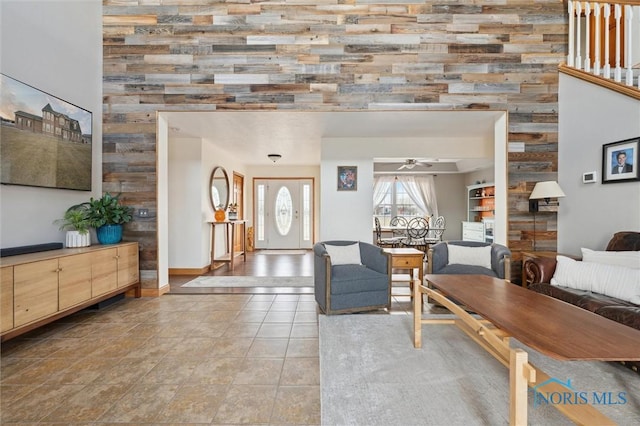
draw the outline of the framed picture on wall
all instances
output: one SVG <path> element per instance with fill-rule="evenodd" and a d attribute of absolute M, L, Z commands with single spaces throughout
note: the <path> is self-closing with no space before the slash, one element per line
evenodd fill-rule
<path fill-rule="evenodd" d="M 337 166 L 337 187 L 338 191 L 357 191 L 357 166 Z"/>
<path fill-rule="evenodd" d="M 638 162 L 640 143 L 640 137 L 628 139 L 603 145 L 603 158 L 602 183 L 613 183 L 639 180 L 639 166 Z"/>

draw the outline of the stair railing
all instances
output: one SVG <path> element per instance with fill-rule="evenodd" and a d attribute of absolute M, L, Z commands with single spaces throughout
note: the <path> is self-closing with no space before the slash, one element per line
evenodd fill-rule
<path fill-rule="evenodd" d="M 604 2 L 585 2 L 568 0 L 569 27 L 568 50 L 566 66 L 616 83 L 627 88 L 621 91 L 628 93 L 630 88 L 633 93 L 640 90 L 640 37 L 640 0 L 629 0 Z M 566 71 L 565 67 L 561 65 L 561 71 Z"/>

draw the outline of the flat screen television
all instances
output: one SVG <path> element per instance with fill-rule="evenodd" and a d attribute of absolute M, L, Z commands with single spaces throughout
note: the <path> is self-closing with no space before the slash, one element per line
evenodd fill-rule
<path fill-rule="evenodd" d="M 0 183 L 4 184 L 91 191 L 92 171 L 92 113 L 84 109 L 1 73 L 0 75 Z"/>

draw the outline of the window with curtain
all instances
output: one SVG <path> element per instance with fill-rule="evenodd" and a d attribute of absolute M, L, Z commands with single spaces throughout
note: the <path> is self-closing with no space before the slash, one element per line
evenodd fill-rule
<path fill-rule="evenodd" d="M 401 216 L 409 218 L 418 216 L 429 217 L 438 215 L 437 210 L 437 204 L 433 182 L 433 176 L 427 175 L 425 176 L 380 176 L 375 178 L 374 183 L 374 217 L 378 217 L 382 226 L 388 226 L 391 219 L 396 216 Z"/>

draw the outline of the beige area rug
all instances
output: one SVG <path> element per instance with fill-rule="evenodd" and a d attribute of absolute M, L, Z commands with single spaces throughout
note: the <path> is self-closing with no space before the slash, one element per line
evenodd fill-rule
<path fill-rule="evenodd" d="M 182 285 L 181 287 L 197 287 L 201 288 L 230 287 L 313 287 L 313 277 L 309 276 L 283 277 L 266 277 L 244 276 L 200 276 Z"/>
<path fill-rule="evenodd" d="M 412 315 L 355 314 L 349 315 L 319 316 L 319 341 L 321 385 L 321 425 L 509 425 L 509 371 L 455 326 L 451 325 L 423 325 L 423 349 L 414 349 L 412 338 Z M 592 403 L 594 393 L 605 396 L 611 404 L 600 404 L 596 408 L 620 425 L 640 425 L 640 375 L 616 363 L 595 362 L 557 361 L 542 355 L 512 339 L 513 345 L 525 348 L 532 363 L 553 377 L 565 383 L 570 380 L 574 392 L 586 392 L 586 396 Z M 534 392 L 530 390 L 528 416 L 530 425 L 574 425 L 550 404 L 534 403 Z M 436 318 L 444 315 L 428 315 Z"/>
<path fill-rule="evenodd" d="M 274 250 L 268 249 L 269 250 L 265 249 L 266 250 L 258 250 L 254 253 L 261 255 L 303 255 L 310 252 L 309 250 L 304 250 L 276 249 L 272 249 Z"/>

